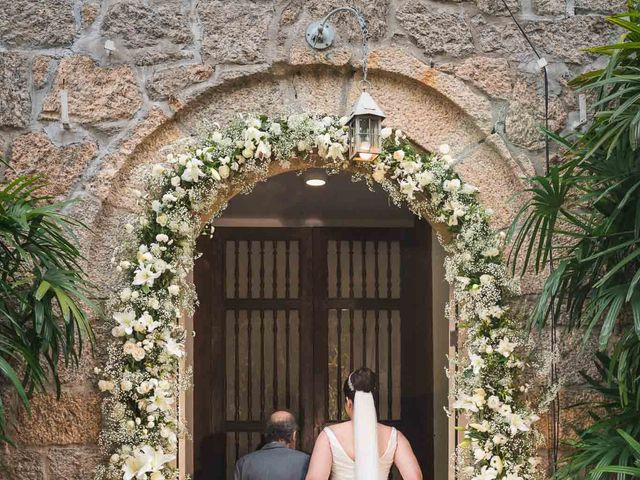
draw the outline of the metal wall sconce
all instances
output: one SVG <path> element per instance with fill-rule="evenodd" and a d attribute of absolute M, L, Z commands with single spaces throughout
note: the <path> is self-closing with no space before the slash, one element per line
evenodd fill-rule
<path fill-rule="evenodd" d="M 322 20 L 311 23 L 306 29 L 306 40 L 311 47 L 317 50 L 323 50 L 332 46 L 336 33 L 335 28 L 327 21 L 336 14 L 343 12 L 355 15 L 361 30 L 362 36 L 363 60 L 363 79 L 360 84 L 361 88 L 361 94 L 353 106 L 348 120 L 349 132 L 349 156 L 351 160 L 367 162 L 375 160 L 381 150 L 381 124 L 386 115 L 366 89 L 371 85 L 367 78 L 368 68 L 368 31 L 364 15 L 353 7 L 340 7 L 329 12 Z"/>

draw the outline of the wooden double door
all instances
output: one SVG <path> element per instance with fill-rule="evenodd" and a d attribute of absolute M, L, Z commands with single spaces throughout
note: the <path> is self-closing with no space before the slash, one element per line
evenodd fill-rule
<path fill-rule="evenodd" d="M 218 228 L 213 238 L 202 237 L 198 244 L 202 256 L 196 261 L 194 277 L 200 302 L 194 318 L 194 454 L 196 480 L 232 478 L 234 462 L 241 456 L 260 447 L 264 420 L 276 409 L 288 409 L 296 415 L 300 427 L 298 448 L 310 452 L 323 425 L 346 420 L 342 385 L 351 370 L 365 365 L 377 372 L 379 384 L 377 395 L 380 422 L 396 426 L 410 439 L 427 478 L 432 478 L 433 429 L 430 232 L 427 224 L 419 223 L 413 228 Z"/>

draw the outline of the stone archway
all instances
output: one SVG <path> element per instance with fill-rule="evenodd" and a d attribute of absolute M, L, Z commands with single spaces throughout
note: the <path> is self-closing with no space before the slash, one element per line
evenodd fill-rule
<path fill-rule="evenodd" d="M 304 73 L 296 66 L 277 66 L 271 71 L 240 80 L 231 80 L 212 90 L 204 92 L 185 104 L 176 103 L 180 108 L 171 120 L 159 111 L 152 112 L 145 123 L 127 139 L 113 155 L 109 167 L 98 172 L 88 189 L 97 199 L 85 213 L 95 217 L 96 234 L 92 240 L 92 255 L 99 259 L 110 258 L 115 237 L 122 228 L 124 214 L 136 211 L 134 190 L 141 190 L 145 180 L 140 174 L 147 163 L 153 163 L 161 147 L 184 135 L 197 133 L 215 121 L 223 122 L 240 111 L 281 111 L 285 102 L 300 112 L 310 105 L 318 105 L 325 111 L 340 112 L 355 95 L 354 81 L 348 68 L 344 66 L 323 72 L 306 69 Z M 373 56 L 375 93 L 394 125 L 408 125 L 407 132 L 417 144 L 428 150 L 446 141 L 460 146 L 456 152 L 461 161 L 455 167 L 464 177 L 479 186 L 483 204 L 495 210 L 494 225 L 499 228 L 507 226 L 516 206 L 504 204 L 505 195 L 516 190 L 522 169 L 512 160 L 499 136 L 491 133 L 488 111 L 482 100 L 457 81 L 414 60 L 402 73 L 395 68 L 383 71 L 380 66 L 392 65 L 393 52 L 382 52 L 379 57 Z M 97 269 L 98 281 L 107 289 L 113 283 L 106 267 Z M 494 176 L 486 177 L 486 171 L 494 172 Z"/>

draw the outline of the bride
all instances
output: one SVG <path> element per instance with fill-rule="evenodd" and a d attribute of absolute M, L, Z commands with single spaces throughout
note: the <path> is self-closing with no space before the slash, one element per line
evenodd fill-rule
<path fill-rule="evenodd" d="M 344 384 L 345 408 L 350 420 L 324 429 L 316 440 L 307 475 L 305 480 L 386 480 L 394 463 L 404 480 L 422 480 L 422 474 L 416 458 L 406 437 L 394 428 L 377 423 L 377 415 L 373 397 L 376 387 L 376 380 L 374 372 L 367 368 L 361 368 L 351 373 Z"/>

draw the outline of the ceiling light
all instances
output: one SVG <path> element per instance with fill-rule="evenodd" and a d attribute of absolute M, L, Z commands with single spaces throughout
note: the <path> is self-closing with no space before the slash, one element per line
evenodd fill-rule
<path fill-rule="evenodd" d="M 320 187 L 324 186 L 327 182 L 327 177 L 326 173 L 322 170 L 312 170 L 307 172 L 304 176 L 304 180 L 306 184 L 311 187 Z"/>

